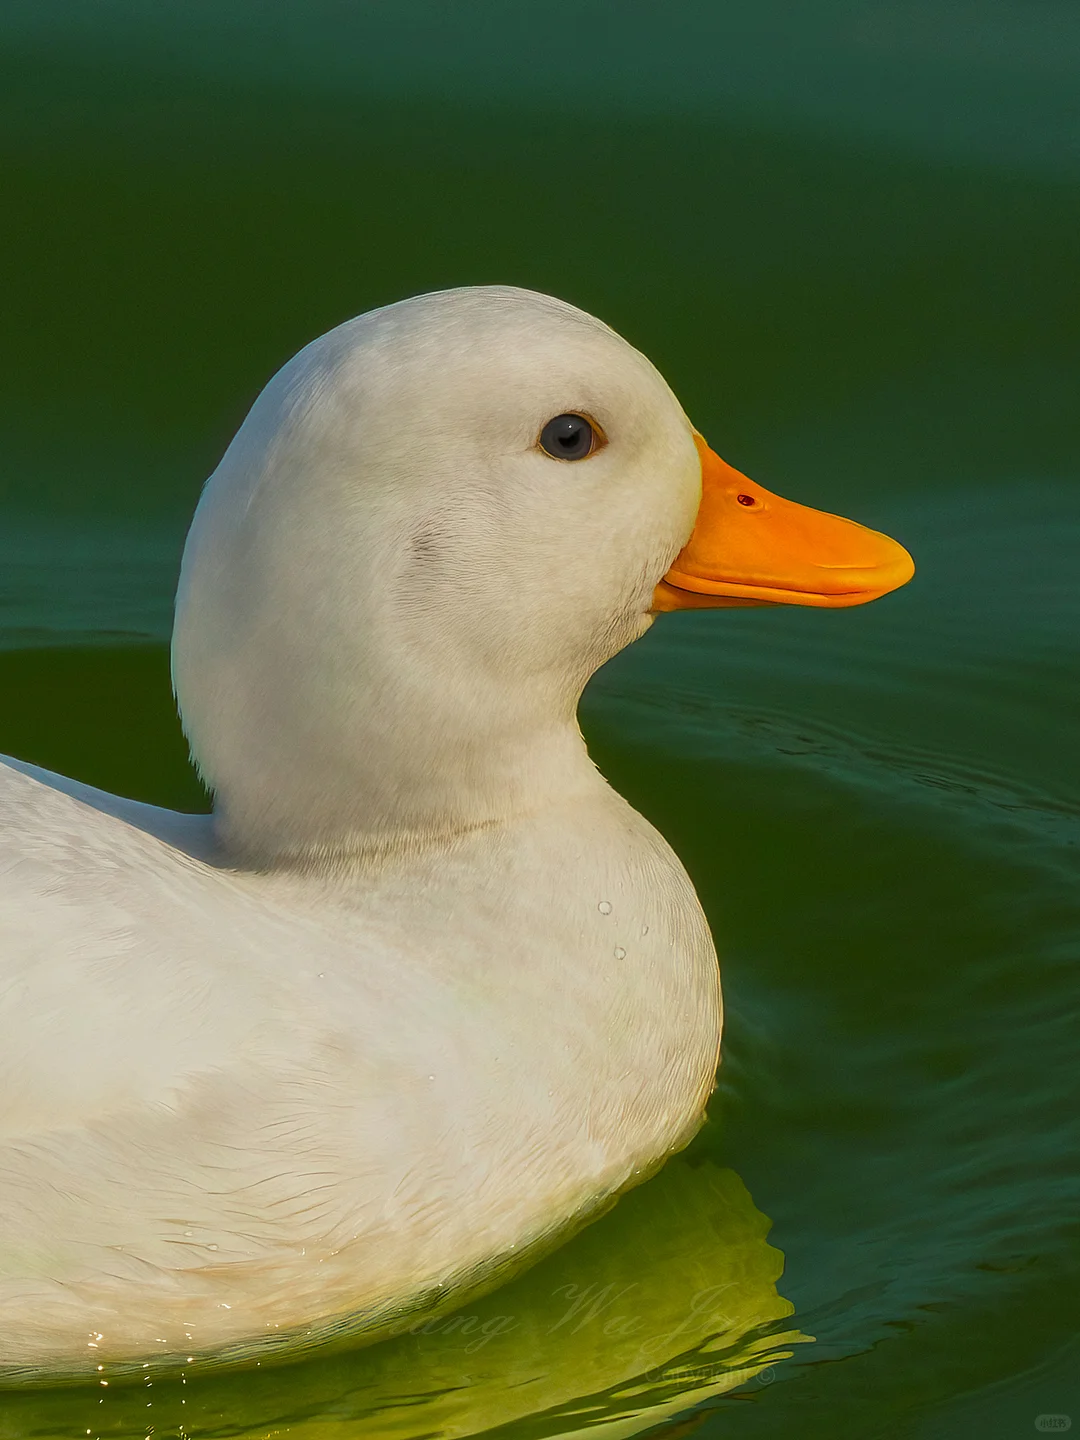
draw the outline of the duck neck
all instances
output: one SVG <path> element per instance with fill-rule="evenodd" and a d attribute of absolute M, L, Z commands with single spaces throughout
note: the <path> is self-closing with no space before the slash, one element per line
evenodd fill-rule
<path fill-rule="evenodd" d="M 353 867 L 371 860 L 451 847 L 466 834 L 505 825 L 605 785 L 589 758 L 575 718 L 560 723 L 468 736 L 432 729 L 419 745 L 415 728 L 368 738 L 343 763 L 341 758 L 300 751 L 303 761 L 281 762 L 272 775 L 246 776 L 242 783 L 220 787 L 215 799 L 215 828 L 221 850 L 228 862 L 263 869 L 330 870 Z"/>

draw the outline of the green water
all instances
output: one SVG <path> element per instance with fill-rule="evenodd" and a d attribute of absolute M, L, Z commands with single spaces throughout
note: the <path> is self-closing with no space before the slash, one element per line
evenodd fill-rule
<path fill-rule="evenodd" d="M 764 4 L 744 13 L 728 5 L 435 5 L 31 3 L 11 0 L 0 15 L 3 317 L 0 337 L 0 748 L 124 793 L 187 809 L 202 803 L 171 710 L 165 642 L 179 545 L 200 484 L 267 375 L 306 340 L 350 314 L 425 288 L 498 279 L 553 291 L 603 316 L 653 357 L 719 452 L 771 488 L 874 524 L 907 543 L 920 567 L 911 587 L 865 610 L 672 615 L 595 678 L 582 721 L 604 773 L 668 835 L 695 877 L 721 952 L 728 1012 L 723 1064 L 707 1127 L 686 1153 L 552 1258 L 456 1317 L 384 1345 L 269 1371 L 0 1397 L 0 1437 L 295 1437 L 636 1434 L 990 1440 L 1034 1434 L 1038 1415 L 1080 1415 L 1080 1157 L 1077 864 L 1080 571 L 1079 21 L 1068 5 Z"/>

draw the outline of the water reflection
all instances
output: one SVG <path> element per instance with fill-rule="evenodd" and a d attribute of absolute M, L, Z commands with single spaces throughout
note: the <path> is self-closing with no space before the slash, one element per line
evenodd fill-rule
<path fill-rule="evenodd" d="M 793 1306 L 776 1291 L 784 1257 L 765 1240 L 770 1226 L 735 1173 L 691 1156 L 678 1158 L 644 1187 L 626 1196 L 611 1213 L 521 1278 L 457 1313 L 417 1322 L 410 1333 L 390 1342 L 298 1366 L 203 1377 L 193 1368 L 181 1379 L 66 1391 L 8 1394 L 0 1408 L 0 1436 L 179 1436 L 191 1440 L 286 1433 L 294 1440 L 343 1440 L 362 1431 L 366 1440 L 487 1435 L 538 1437 L 582 1434 L 616 1440 L 653 1429 L 742 1384 L 766 1384 L 796 1343 L 810 1339 L 789 1324 Z"/>

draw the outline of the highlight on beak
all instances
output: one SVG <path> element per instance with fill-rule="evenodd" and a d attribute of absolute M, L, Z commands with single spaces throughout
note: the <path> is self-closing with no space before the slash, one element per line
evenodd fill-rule
<path fill-rule="evenodd" d="M 654 592 L 654 611 L 773 604 L 794 604 L 832 608 L 859 605 L 878 598 L 907 583 L 916 568 L 908 552 L 893 539 L 847 519 L 807 507 L 772 494 L 725 463 L 700 435 L 695 434 L 702 470 L 702 497 L 694 532 Z"/>

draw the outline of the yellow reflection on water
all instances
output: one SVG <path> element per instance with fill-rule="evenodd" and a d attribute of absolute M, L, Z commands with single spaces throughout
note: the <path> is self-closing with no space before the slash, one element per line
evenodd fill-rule
<path fill-rule="evenodd" d="M 196 1366 L 180 1380 L 111 1385 L 107 1390 L 9 1394 L 0 1410 L 0 1437 L 35 1435 L 179 1436 L 202 1440 L 215 1436 L 289 1436 L 291 1440 L 411 1440 L 415 1437 L 588 1435 L 608 1440 L 638 1435 L 746 1383 L 768 1383 L 772 1366 L 791 1355 L 793 1344 L 810 1339 L 788 1323 L 794 1307 L 776 1291 L 784 1257 L 765 1240 L 770 1226 L 734 1172 L 684 1156 L 528 1273 L 456 1313 L 418 1321 L 407 1334 L 381 1345 L 299 1365 L 201 1377 Z"/>

